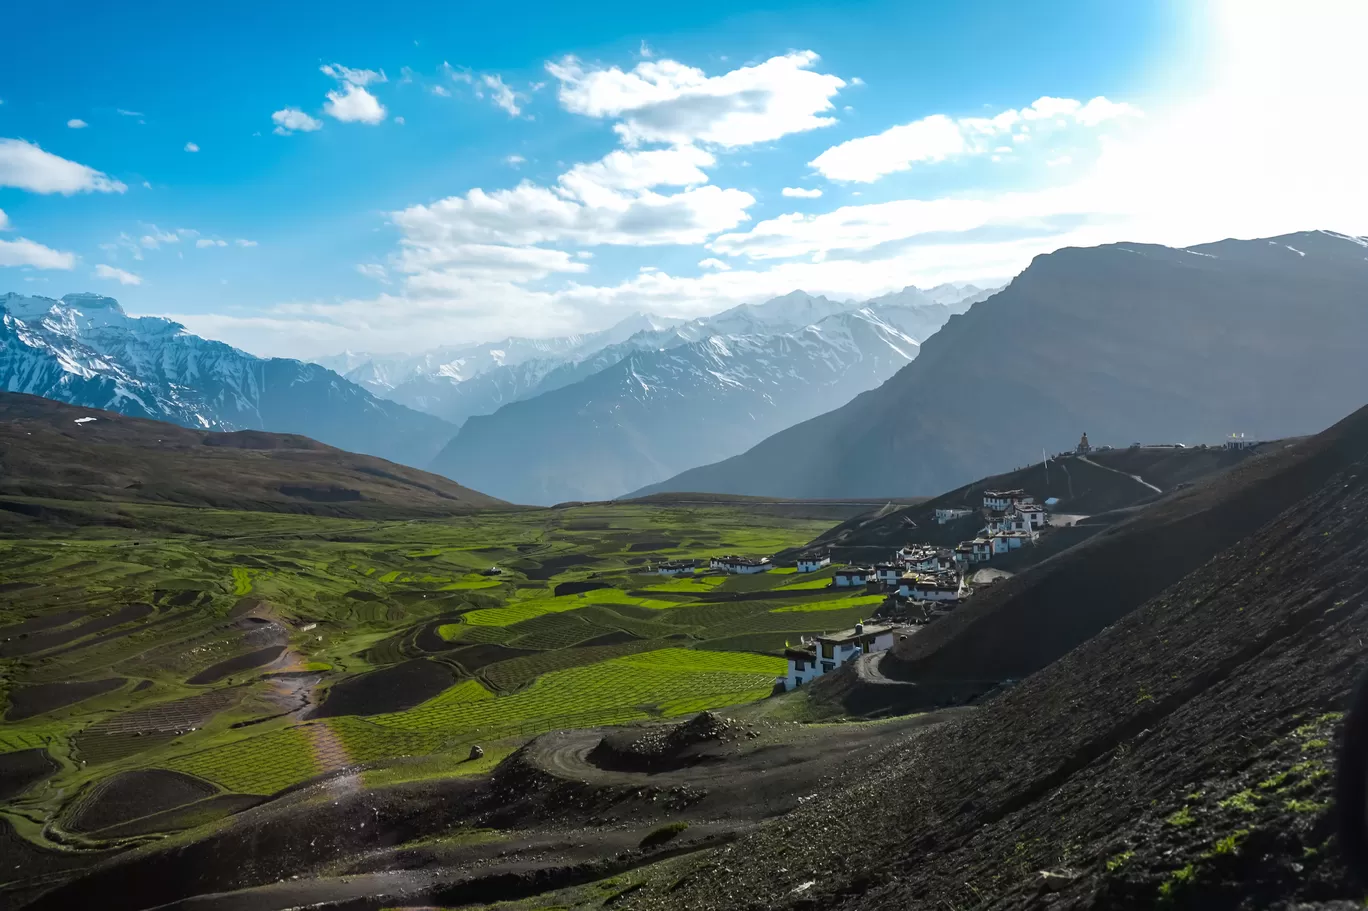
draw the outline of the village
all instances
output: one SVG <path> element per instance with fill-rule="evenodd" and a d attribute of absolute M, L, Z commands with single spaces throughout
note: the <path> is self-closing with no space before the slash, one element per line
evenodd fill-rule
<path fill-rule="evenodd" d="M 977 514 L 983 523 L 974 536 L 951 547 L 928 544 L 906 544 L 891 554 L 887 562 L 832 567 L 830 553 L 806 554 L 791 564 L 797 574 L 830 570 L 830 588 L 886 595 L 868 623 L 862 622 L 850 629 L 803 638 L 785 649 L 788 666 L 783 688 L 790 691 L 861 656 L 888 650 L 901 638 L 946 615 L 972 596 L 975 586 L 989 585 L 1007 573 L 989 569 L 989 563 L 1036 544 L 1052 530 L 1051 515 L 1060 502 L 1051 496 L 1040 503 L 1023 489 L 983 489 L 979 504 L 934 509 L 934 523 L 939 526 L 959 525 Z M 708 570 L 742 576 L 778 569 L 770 557 L 724 555 L 709 559 Z M 663 575 L 693 574 L 700 568 L 690 560 L 657 564 L 654 571 Z M 1057 454 L 1055 458 L 1112 450 L 1109 445 L 1094 449 L 1085 432 L 1074 450 Z M 1253 449 L 1261 443 L 1238 435 L 1224 441 L 1220 449 Z M 1149 448 L 1185 448 L 1180 444 L 1152 444 Z"/>
<path fill-rule="evenodd" d="M 855 628 L 809 637 L 784 651 L 789 664 L 784 686 L 790 690 L 840 667 L 859 656 L 890 649 L 897 639 L 946 614 L 972 595 L 971 580 L 975 571 L 998 556 L 1036 544 L 1041 532 L 1049 527 L 1047 508 L 1021 489 L 984 491 L 979 511 L 985 523 L 976 537 L 952 548 L 923 544 L 907 544 L 890 555 L 889 561 L 868 565 L 840 565 L 831 570 L 830 588 L 840 590 L 861 590 L 887 595 L 875 611 L 872 622 L 856 624 Z M 743 576 L 777 569 L 770 557 L 722 555 L 709 559 L 709 570 Z M 792 566 L 797 573 L 812 573 L 832 567 L 829 553 L 799 557 Z M 691 560 L 656 564 L 654 572 L 669 576 L 695 573 L 698 568 Z M 936 522 L 943 525 L 974 515 L 975 509 L 936 509 Z"/>

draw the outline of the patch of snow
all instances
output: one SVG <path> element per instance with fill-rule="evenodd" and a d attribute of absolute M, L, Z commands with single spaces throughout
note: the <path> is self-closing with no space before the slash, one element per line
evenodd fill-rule
<path fill-rule="evenodd" d="M 1300 256 L 1304 257 L 1306 255 L 1304 252 L 1297 249 L 1289 245 L 1285 245 L 1287 249 L 1291 250 L 1291 251 L 1296 253 Z"/>
<path fill-rule="evenodd" d="M 1194 250 L 1186 249 L 1183 252 L 1187 252 L 1193 255 L 1209 258 L 1218 258 L 1212 254 L 1199 252 Z"/>
<path fill-rule="evenodd" d="M 74 423 L 79 424 L 77 425 L 93 422 L 97 420 L 97 418 L 88 416 L 83 418 L 74 419 Z"/>

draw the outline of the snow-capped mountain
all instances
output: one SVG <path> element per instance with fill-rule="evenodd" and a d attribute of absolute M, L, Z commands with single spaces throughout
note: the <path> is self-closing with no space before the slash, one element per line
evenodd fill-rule
<path fill-rule="evenodd" d="M 346 354 L 318 361 L 380 395 L 461 426 L 470 416 L 488 414 L 507 404 L 528 399 L 579 381 L 613 365 L 634 352 L 666 349 L 716 335 L 775 335 L 795 331 L 839 314 L 871 306 L 882 320 L 918 341 L 934 333 L 947 319 L 992 292 L 968 287 L 940 286 L 937 296 L 951 303 L 940 303 L 913 287 L 865 303 L 841 302 L 797 291 L 757 304 L 743 304 L 711 316 L 687 321 L 637 313 L 604 331 L 551 339 L 508 339 L 479 346 L 439 349 L 419 355 L 388 358 Z"/>
<path fill-rule="evenodd" d="M 213 430 L 257 429 L 303 434 L 334 446 L 416 465 L 426 464 L 455 430 L 450 424 L 373 395 L 324 367 L 291 359 L 256 357 L 223 343 L 195 336 L 173 321 L 154 317 L 129 318 L 114 299 L 93 294 L 70 294 L 58 300 L 10 293 L 0 297 L 0 389 L 37 395 L 84 406 Z"/>
<path fill-rule="evenodd" d="M 582 379 L 503 407 L 491 415 L 472 417 L 432 464 L 432 469 L 514 502 L 549 503 L 578 499 L 608 499 L 669 476 L 685 467 L 740 452 L 768 434 L 846 403 L 855 394 L 878 385 L 917 355 L 919 342 L 867 308 L 839 310 L 814 324 L 787 332 L 738 334 L 703 332 L 698 338 L 663 347 L 641 345 Z M 689 334 L 699 329 L 687 324 L 672 331 Z"/>
<path fill-rule="evenodd" d="M 547 362 L 557 364 L 587 356 L 602 348 L 619 343 L 640 332 L 665 330 L 684 321 L 636 312 L 606 330 L 551 338 L 529 338 L 515 337 L 474 345 L 440 347 L 416 354 L 372 354 L 345 352 L 341 354 L 317 358 L 315 362 L 380 395 L 386 395 L 412 381 L 419 381 L 418 390 L 429 380 L 441 380 L 440 386 L 458 384 L 504 368 L 514 368 L 529 362 Z M 416 390 L 393 397 L 399 401 L 420 396 L 421 392 Z"/>

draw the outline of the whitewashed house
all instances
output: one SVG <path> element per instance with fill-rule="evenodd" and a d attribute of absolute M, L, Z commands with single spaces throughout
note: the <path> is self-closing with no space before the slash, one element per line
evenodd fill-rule
<path fill-rule="evenodd" d="M 813 556 L 805 557 L 798 559 L 796 564 L 798 573 L 815 572 L 829 565 L 831 561 L 829 556 L 824 555 L 820 557 Z"/>
<path fill-rule="evenodd" d="M 983 504 L 984 508 L 997 512 L 1004 512 L 1017 503 L 1025 503 L 1034 502 L 1034 498 L 1028 495 L 1021 489 L 998 491 L 988 490 L 984 491 Z"/>
<path fill-rule="evenodd" d="M 1043 528 L 1046 523 L 1046 513 L 1044 507 L 1032 502 L 1020 502 L 1015 504 L 1009 512 L 1013 517 L 1013 527 L 1009 530 L 1020 531 L 1034 531 Z"/>
<path fill-rule="evenodd" d="M 852 629 L 803 641 L 802 647 L 785 649 L 788 666 L 784 688 L 790 691 L 826 673 L 830 673 L 859 655 L 883 651 L 892 647 L 896 639 L 897 627 L 890 625 L 867 625 L 860 623 Z"/>
<path fill-rule="evenodd" d="M 671 576 L 675 576 L 685 574 L 692 574 L 695 570 L 694 564 L 690 561 L 667 561 L 656 565 L 655 572 L 660 575 Z"/>
<path fill-rule="evenodd" d="M 874 566 L 874 580 L 879 583 L 891 585 L 896 585 L 903 572 L 902 567 L 895 563 L 881 563 Z"/>
<path fill-rule="evenodd" d="M 935 510 L 935 521 L 941 525 L 963 518 L 972 514 L 973 510 L 962 508 L 939 508 Z"/>
<path fill-rule="evenodd" d="M 837 569 L 832 576 L 834 587 L 848 587 L 865 586 L 873 575 L 873 569 L 866 567 L 860 567 L 848 566 Z"/>
<path fill-rule="evenodd" d="M 958 579 L 938 578 L 909 574 L 900 580 L 898 592 L 901 596 L 923 601 L 935 601 L 958 602 L 962 596 L 962 588 Z"/>
<path fill-rule="evenodd" d="M 766 571 L 772 567 L 769 558 L 765 557 L 757 559 L 734 555 L 725 556 L 712 558 L 709 565 L 713 569 L 732 574 L 752 574 Z"/>

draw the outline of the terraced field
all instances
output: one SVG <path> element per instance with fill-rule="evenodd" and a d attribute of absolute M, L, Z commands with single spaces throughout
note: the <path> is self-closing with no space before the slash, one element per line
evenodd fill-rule
<path fill-rule="evenodd" d="M 0 696 L 7 714 L 0 724 L 0 754 L 42 749 L 58 768 L 51 776 L 20 788 L 0 809 L 18 834 L 39 841 L 44 826 L 62 827 L 76 795 L 97 793 L 113 775 L 154 770 L 191 776 L 210 796 L 185 811 L 163 812 L 80 836 L 93 845 L 193 825 L 341 766 L 427 756 L 441 768 L 455 767 L 476 742 L 501 755 L 532 735 L 551 730 L 680 715 L 764 698 L 783 671 L 783 643 L 804 633 L 847 627 L 873 612 L 875 600 L 829 589 L 824 575 L 802 576 L 787 568 L 745 578 L 702 573 L 668 578 L 649 571 L 655 563 L 725 553 L 767 554 L 811 540 L 832 521 L 769 515 L 735 506 L 598 505 L 548 510 L 506 509 L 440 519 L 377 521 L 130 504 L 63 504 L 92 514 L 72 530 L 35 523 L 25 537 L 0 538 Z M 336 685 L 363 674 L 373 675 L 338 690 L 337 708 L 315 714 Z"/>

